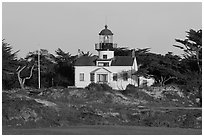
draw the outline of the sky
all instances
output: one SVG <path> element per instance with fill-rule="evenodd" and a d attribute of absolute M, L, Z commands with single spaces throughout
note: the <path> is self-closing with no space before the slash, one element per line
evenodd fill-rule
<path fill-rule="evenodd" d="M 150 52 L 161 54 L 165 54 L 169 52 L 172 52 L 177 55 L 181 55 L 183 52 L 179 49 L 171 46 L 178 43 L 174 42 L 176 38 L 185 39 L 187 30 L 192 29 L 197 30 L 202 29 L 202 2 L 163 2 L 165 3 L 157 2 L 111 2 L 98 2 L 94 3 L 86 2 L 79 2 L 75 3 L 71 2 L 55 2 L 51 3 L 45 2 L 30 2 L 26 3 L 20 2 L 2 2 L 2 36 L 6 43 L 10 43 L 14 51 L 20 50 L 18 53 L 18 57 L 25 57 L 30 51 L 34 51 L 40 49 L 47 49 L 50 53 L 55 54 L 55 51 L 59 48 L 66 52 L 70 52 L 73 56 L 77 54 L 78 49 L 85 52 L 89 51 L 94 54 L 97 54 L 94 45 L 99 42 L 99 33 L 107 23 L 109 29 L 114 33 L 114 38 L 113 36 L 114 43 L 117 43 L 118 47 L 141 48 L 151 48 Z"/>

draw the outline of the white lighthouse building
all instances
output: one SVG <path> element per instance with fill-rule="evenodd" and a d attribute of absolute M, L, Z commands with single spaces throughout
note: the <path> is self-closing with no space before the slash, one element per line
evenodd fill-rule
<path fill-rule="evenodd" d="M 107 25 L 105 25 L 105 27 L 99 34 L 99 43 L 95 44 L 95 48 L 98 52 L 98 56 L 95 55 L 90 57 L 88 56 L 81 56 L 76 60 L 75 65 L 75 86 L 81 88 L 83 88 L 87 86 L 92 82 L 97 83 L 105 83 L 112 87 L 114 89 L 122 90 L 125 89 L 128 84 L 131 84 L 137 86 L 138 84 L 138 80 L 135 75 L 133 75 L 138 69 L 137 61 L 135 56 L 114 56 L 114 48 L 117 48 L 117 43 L 116 45 L 113 41 L 113 33 L 109 30 Z"/>

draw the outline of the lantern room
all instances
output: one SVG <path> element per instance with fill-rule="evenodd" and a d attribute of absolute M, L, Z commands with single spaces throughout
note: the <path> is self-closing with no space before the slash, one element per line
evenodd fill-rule
<path fill-rule="evenodd" d="M 102 30 L 99 34 L 99 43 L 95 44 L 95 49 L 99 51 L 103 50 L 104 51 L 109 50 L 113 50 L 113 48 L 116 48 L 116 44 L 113 44 L 113 32 L 112 34 L 111 30 L 109 30 L 107 25 L 105 25 L 105 29 Z"/>

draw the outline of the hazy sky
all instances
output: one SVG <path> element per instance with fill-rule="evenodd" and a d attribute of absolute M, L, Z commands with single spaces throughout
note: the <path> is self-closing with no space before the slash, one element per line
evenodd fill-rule
<path fill-rule="evenodd" d="M 97 54 L 94 48 L 95 43 L 99 42 L 98 34 L 103 29 L 106 22 L 107 22 L 108 27 L 114 34 L 114 42 L 118 44 L 119 47 L 140 48 L 150 47 L 152 52 L 164 54 L 170 51 L 176 54 L 181 54 L 182 51 L 172 46 L 175 42 L 175 38 L 185 39 L 186 33 L 184 32 L 191 28 L 197 30 L 202 28 L 202 6 L 201 2 L 193 3 L 177 3 L 179 2 L 171 3 L 148 3 L 150 2 L 142 3 L 137 2 L 127 3 L 122 2 L 114 3 L 69 3 L 71 2 L 63 3 L 4 3 L 2 5 L 2 28 L 3 30 L 2 35 L 6 42 L 10 43 L 14 50 L 14 51 L 19 50 L 18 57 L 25 57 L 28 52 L 37 50 L 39 48 L 46 49 L 51 53 L 55 53 L 54 51 L 60 48 L 65 51 L 69 51 L 73 55 L 77 54 L 77 50 L 88 51 L 92 52 L 93 54 Z"/>

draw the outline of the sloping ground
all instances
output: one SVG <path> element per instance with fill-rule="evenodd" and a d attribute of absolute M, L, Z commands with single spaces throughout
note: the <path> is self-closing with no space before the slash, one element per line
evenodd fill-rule
<path fill-rule="evenodd" d="M 202 123 L 201 119 L 202 111 L 198 109 L 188 110 L 190 109 L 160 109 L 161 106 L 175 107 L 177 106 L 184 107 L 189 106 L 189 101 L 180 93 L 176 92 L 172 92 L 165 90 L 165 92 L 161 92 L 161 97 L 156 96 L 145 89 L 138 89 L 122 91 L 121 92 L 112 90 L 103 91 L 99 91 L 83 89 L 52 89 L 45 89 L 37 90 L 31 89 L 24 91 L 20 90 L 10 91 L 4 91 L 2 94 L 2 119 L 3 127 L 23 128 L 44 127 L 65 127 L 73 125 L 119 125 L 140 126 L 163 127 L 201 128 Z M 173 100 L 171 99 L 179 99 L 179 101 Z M 170 94 L 172 96 L 166 96 Z"/>

